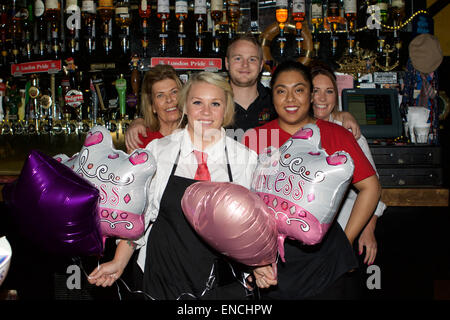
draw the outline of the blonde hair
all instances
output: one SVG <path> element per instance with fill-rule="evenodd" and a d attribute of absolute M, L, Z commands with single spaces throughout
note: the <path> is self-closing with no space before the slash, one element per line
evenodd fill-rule
<path fill-rule="evenodd" d="M 156 82 L 168 79 L 174 80 L 179 88 L 181 88 L 182 84 L 174 68 L 169 65 L 165 65 L 161 64 L 155 66 L 148 71 L 146 73 L 143 80 L 141 92 L 141 102 L 140 109 L 144 119 L 146 125 L 150 130 L 155 131 L 159 131 L 160 127 L 159 120 L 157 116 L 153 111 L 152 104 L 152 90 L 153 86 Z"/>
<path fill-rule="evenodd" d="M 187 98 L 191 89 L 192 85 L 196 83 L 203 82 L 213 85 L 222 89 L 225 93 L 226 103 L 224 117 L 222 125 L 223 127 L 227 127 L 233 125 L 234 115 L 234 98 L 232 89 L 227 79 L 220 75 L 216 73 L 208 72 L 200 72 L 192 75 L 190 77 L 179 93 L 179 105 L 182 111 L 182 116 L 180 122 L 181 128 L 186 122 L 186 112 Z"/>

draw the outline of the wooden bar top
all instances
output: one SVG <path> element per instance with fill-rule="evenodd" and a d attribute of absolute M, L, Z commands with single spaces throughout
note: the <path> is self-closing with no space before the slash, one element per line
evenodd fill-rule
<path fill-rule="evenodd" d="M 424 206 L 425 207 L 445 207 L 449 206 L 449 189 L 443 188 L 383 188 L 381 198 L 384 203 L 388 206 L 394 206 L 407 207 L 411 206 L 418 207 Z"/>
<path fill-rule="evenodd" d="M 388 206 L 411 207 L 449 207 L 449 189 L 443 188 L 383 188 L 381 198 L 384 203 Z M 4 184 L 12 181 L 18 176 L 0 176 L 0 201 L 3 201 L 2 191 Z"/>

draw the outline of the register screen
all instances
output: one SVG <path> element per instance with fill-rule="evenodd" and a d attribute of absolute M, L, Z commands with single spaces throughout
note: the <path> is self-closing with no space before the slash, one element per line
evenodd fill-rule
<path fill-rule="evenodd" d="M 360 125 L 392 125 L 392 119 L 390 101 L 390 96 L 381 94 L 379 95 L 356 94 L 352 94 L 348 96 L 348 110 L 356 119 Z"/>

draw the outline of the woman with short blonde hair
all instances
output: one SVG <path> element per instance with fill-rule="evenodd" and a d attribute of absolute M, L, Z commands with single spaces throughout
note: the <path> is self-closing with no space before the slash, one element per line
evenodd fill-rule
<path fill-rule="evenodd" d="M 191 89 L 192 85 L 199 82 L 203 82 L 214 85 L 220 88 L 224 91 L 226 99 L 226 104 L 224 118 L 222 126 L 227 128 L 233 124 L 234 114 L 234 97 L 232 89 L 228 81 L 222 76 L 216 73 L 208 72 L 200 72 L 190 76 L 188 83 L 182 88 L 179 94 L 180 107 L 182 114 L 179 127 L 182 127 L 185 120 L 186 110 L 186 105 L 187 97 Z"/>

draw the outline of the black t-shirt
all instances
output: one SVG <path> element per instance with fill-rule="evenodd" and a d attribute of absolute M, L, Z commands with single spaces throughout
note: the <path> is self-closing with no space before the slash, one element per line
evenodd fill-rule
<path fill-rule="evenodd" d="M 258 92 L 258 96 L 248 108 L 247 111 L 241 106 L 235 102 L 235 109 L 234 124 L 231 129 L 241 129 L 245 132 L 246 130 L 260 126 L 276 118 L 277 118 L 277 114 L 273 106 L 272 101 L 271 93 L 270 89 L 258 82 L 257 87 Z"/>

